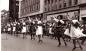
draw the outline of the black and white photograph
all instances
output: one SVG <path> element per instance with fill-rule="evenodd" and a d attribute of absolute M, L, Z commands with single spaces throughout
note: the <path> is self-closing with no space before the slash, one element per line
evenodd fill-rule
<path fill-rule="evenodd" d="M 86 51 L 86 0 L 0 0 L 0 6 L 1 26 L 0 24 L 1 34 L 0 36 L 1 40 L 1 51 Z"/>

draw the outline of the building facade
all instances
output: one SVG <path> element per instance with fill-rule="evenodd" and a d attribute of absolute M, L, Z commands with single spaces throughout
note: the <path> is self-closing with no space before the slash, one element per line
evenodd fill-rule
<path fill-rule="evenodd" d="M 74 19 L 82 20 L 82 16 L 83 18 L 82 14 L 84 13 L 86 6 L 84 5 L 85 6 L 81 6 L 86 3 L 86 1 L 84 0 L 83 1 L 79 0 L 22 0 L 21 5 L 21 18 L 24 17 L 32 17 L 30 16 L 35 17 L 42 17 L 47 20 L 51 20 L 52 18 L 50 17 L 56 17 L 60 15 L 64 18 L 63 19 L 67 18 L 65 19 L 71 19 L 69 20 Z M 40 16 L 37 15 L 42 15 Z M 83 12 L 83 10 L 84 10 L 84 11 Z"/>
<path fill-rule="evenodd" d="M 23 18 L 33 16 L 34 17 L 35 16 L 39 17 L 40 14 L 41 16 L 44 10 L 44 6 L 43 8 L 44 4 L 44 0 L 22 0 L 21 3 L 21 18 L 25 17 Z"/>
<path fill-rule="evenodd" d="M 62 18 L 74 19 L 72 18 L 77 17 L 78 21 L 79 19 L 79 9 L 78 2 L 79 4 L 78 0 L 45 0 L 45 7 L 44 11 L 46 15 L 48 20 L 51 20 L 51 17 L 57 17 L 58 15 L 62 15 L 64 17 Z"/>
<path fill-rule="evenodd" d="M 81 0 L 83 1 L 79 0 L 80 12 L 80 20 L 84 21 L 82 22 L 85 23 L 86 23 L 86 0 Z"/>
<path fill-rule="evenodd" d="M 17 21 L 18 20 L 19 12 L 19 0 L 9 0 L 9 16 L 11 20 L 11 21 L 15 21 L 16 20 Z"/>

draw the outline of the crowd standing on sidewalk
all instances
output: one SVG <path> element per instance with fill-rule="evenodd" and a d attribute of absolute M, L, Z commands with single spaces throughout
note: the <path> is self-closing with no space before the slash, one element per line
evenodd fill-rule
<path fill-rule="evenodd" d="M 25 36 L 30 35 L 31 36 L 31 40 L 35 40 L 36 35 L 38 38 L 38 43 L 42 43 L 43 41 L 43 36 L 47 36 L 51 38 L 52 39 L 57 39 L 59 43 L 58 46 L 59 48 L 61 45 L 61 40 L 60 39 L 62 38 L 65 45 L 66 47 L 67 45 L 67 43 L 65 42 L 72 40 L 73 42 L 74 47 L 73 47 L 72 51 L 74 51 L 77 47 L 76 48 L 76 43 L 78 43 L 80 49 L 83 50 L 82 46 L 86 40 L 86 25 L 84 24 L 82 24 L 76 19 L 69 20 L 65 21 L 59 17 L 60 18 L 53 18 L 53 22 L 49 21 L 51 22 L 47 21 L 46 23 L 43 22 L 41 18 L 39 18 L 35 20 L 30 20 L 28 23 L 28 24 L 24 21 L 20 21 L 8 23 L 4 28 L 3 32 L 13 35 L 18 37 L 19 34 L 23 34 L 23 39 L 28 37 Z M 80 41 L 81 39 L 81 43 Z"/>

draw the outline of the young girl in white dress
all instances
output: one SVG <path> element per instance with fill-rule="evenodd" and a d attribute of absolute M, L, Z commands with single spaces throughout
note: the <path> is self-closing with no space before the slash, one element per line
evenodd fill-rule
<path fill-rule="evenodd" d="M 23 23 L 23 29 L 22 27 L 23 38 L 27 37 L 26 36 L 26 25 L 24 21 Z"/>
<path fill-rule="evenodd" d="M 13 26 L 13 33 L 15 36 L 16 32 L 16 23 L 14 23 Z"/>
<path fill-rule="evenodd" d="M 71 37 L 73 41 L 74 47 L 72 50 L 73 51 L 77 48 L 76 45 L 77 42 L 78 44 L 80 49 L 82 50 L 82 47 L 80 41 L 79 43 L 79 39 L 80 37 L 84 37 L 85 36 L 86 38 L 86 35 L 84 34 L 83 34 L 81 29 L 80 28 L 80 24 L 78 20 L 72 20 L 71 23 L 71 25 L 69 29 L 65 29 L 67 30 L 63 33 Z"/>
<path fill-rule="evenodd" d="M 36 34 L 38 37 L 39 41 L 37 42 L 42 42 L 42 40 L 43 30 L 42 23 L 39 19 L 37 27 Z"/>

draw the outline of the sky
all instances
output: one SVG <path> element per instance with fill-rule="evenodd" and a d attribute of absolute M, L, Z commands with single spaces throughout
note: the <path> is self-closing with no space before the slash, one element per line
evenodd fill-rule
<path fill-rule="evenodd" d="M 4 9 L 7 10 L 9 10 L 9 0 L 0 0 L 0 11 Z"/>

